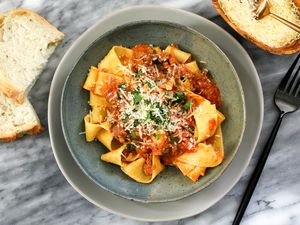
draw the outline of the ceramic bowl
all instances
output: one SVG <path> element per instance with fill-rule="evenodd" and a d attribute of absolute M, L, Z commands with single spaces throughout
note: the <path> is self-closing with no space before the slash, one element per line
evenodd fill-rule
<path fill-rule="evenodd" d="M 61 120 L 64 136 L 69 149 L 76 162 L 86 175 L 98 185 L 104 189 L 127 199 L 143 202 L 167 202 L 181 199 L 199 191 L 209 185 L 219 177 L 232 160 L 237 150 L 243 135 L 246 120 L 244 98 L 241 85 L 234 68 L 224 53 L 211 41 L 203 35 L 188 27 L 168 22 L 150 21 L 141 21 L 124 25 L 115 28 L 101 36 L 84 51 L 66 80 L 61 100 Z M 130 47 L 140 43 L 164 47 L 171 43 L 177 44 L 179 48 L 192 54 L 193 58 L 199 62 L 207 62 L 199 66 L 207 68 L 220 89 L 223 101 L 220 111 L 225 115 L 226 119 L 222 126 L 225 156 L 224 161 L 219 166 L 207 170 L 206 174 L 196 182 L 192 182 L 189 178 L 184 177 L 176 167 L 167 167 L 151 184 L 141 184 L 136 182 L 123 173 L 118 166 L 104 162 L 99 159 L 107 150 L 100 142 L 86 143 L 84 135 L 79 135 L 84 129 L 83 117 L 89 112 L 88 93 L 81 86 L 91 65 L 97 65 L 114 45 L 119 45 Z"/>

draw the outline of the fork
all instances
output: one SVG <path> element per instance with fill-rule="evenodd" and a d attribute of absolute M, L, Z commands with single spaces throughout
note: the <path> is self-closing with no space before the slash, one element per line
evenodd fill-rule
<path fill-rule="evenodd" d="M 259 159 L 255 169 L 250 179 L 250 181 L 247 187 L 236 215 L 232 225 L 239 225 L 257 184 L 266 162 L 276 136 L 283 118 L 286 114 L 294 112 L 300 107 L 300 75 L 299 77 L 300 65 L 295 72 L 295 68 L 297 64 L 300 56 L 300 53 L 298 55 L 284 77 L 278 87 L 275 93 L 274 98 L 274 103 L 279 111 L 279 115 L 268 140 Z"/>

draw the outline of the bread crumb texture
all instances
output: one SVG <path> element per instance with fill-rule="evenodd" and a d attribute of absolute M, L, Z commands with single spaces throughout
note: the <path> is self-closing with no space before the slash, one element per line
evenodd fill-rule
<path fill-rule="evenodd" d="M 63 34 L 35 13 L 27 10 L 13 10 L 3 15 L 3 18 L 0 35 L 0 81 L 2 80 L 10 84 L 16 90 L 22 93 L 21 102 L 33 85 L 38 76 L 46 65 L 48 59 L 53 52 L 58 43 L 63 39 Z M 7 96 L 12 97 L 4 90 L 2 90 Z"/>
<path fill-rule="evenodd" d="M 259 20 L 255 20 L 254 15 L 255 4 L 256 0 L 219 0 L 219 3 L 224 12 L 231 21 L 242 30 L 246 32 L 258 41 L 259 41 L 273 48 L 279 48 L 300 38 L 300 34 L 278 21 L 270 16 L 267 16 Z M 300 16 L 299 9 L 297 8 L 292 0 L 269 0 L 271 12 L 280 16 L 296 24 L 300 24 Z"/>
<path fill-rule="evenodd" d="M 25 134 L 32 134 L 40 132 L 42 130 L 39 119 L 34 109 L 27 98 L 27 95 L 37 79 L 57 45 L 63 40 L 64 34 L 59 31 L 45 20 L 37 14 L 29 10 L 17 9 L 0 15 L 0 141 L 11 141 Z"/>
<path fill-rule="evenodd" d="M 41 129 L 40 123 L 35 111 L 32 106 L 26 98 L 23 104 L 19 104 L 12 99 L 7 97 L 2 93 L 0 91 L 0 140 L 11 141 L 15 139 L 19 136 L 21 136 L 26 133 L 38 133 Z"/>

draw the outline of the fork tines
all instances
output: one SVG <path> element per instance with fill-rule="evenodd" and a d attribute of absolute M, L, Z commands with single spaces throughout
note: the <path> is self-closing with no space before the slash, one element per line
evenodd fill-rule
<path fill-rule="evenodd" d="M 296 71 L 297 72 L 294 72 L 300 57 L 300 54 L 298 54 L 298 55 L 282 80 L 279 86 L 279 90 L 280 90 L 294 96 L 300 97 L 300 77 L 299 79 L 300 64 L 298 67 Z"/>

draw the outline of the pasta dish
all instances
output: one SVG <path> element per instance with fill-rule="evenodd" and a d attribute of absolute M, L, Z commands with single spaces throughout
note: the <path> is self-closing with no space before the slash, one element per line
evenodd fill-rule
<path fill-rule="evenodd" d="M 191 54 L 181 50 L 175 45 L 169 45 L 163 50 L 159 47 L 139 44 L 130 49 L 120 46 L 114 46 L 96 67 L 91 66 L 83 86 L 90 94 L 89 101 L 90 111 L 84 118 L 86 140 L 90 142 L 96 140 L 100 142 L 108 149 L 107 153 L 102 154 L 101 160 L 118 165 L 124 173 L 136 181 L 143 183 L 150 183 L 167 166 L 176 166 L 182 173 L 193 181 L 197 181 L 199 177 L 204 175 L 207 168 L 215 167 L 221 163 L 224 157 L 221 123 L 226 119 L 217 109 L 221 104 L 220 92 L 214 81 L 210 79 L 206 69 L 199 69 L 196 61 L 192 59 Z"/>

